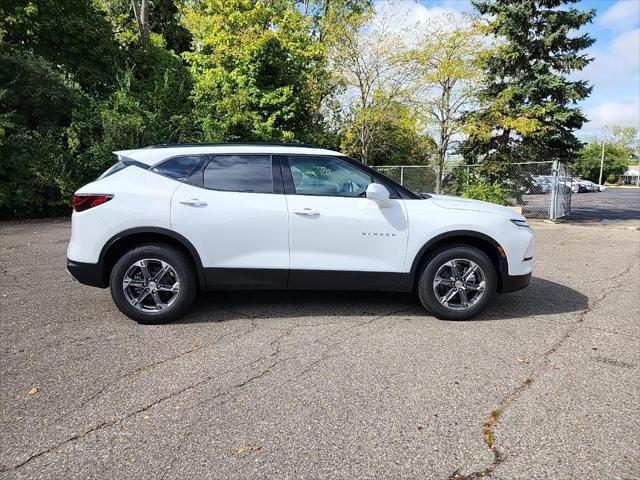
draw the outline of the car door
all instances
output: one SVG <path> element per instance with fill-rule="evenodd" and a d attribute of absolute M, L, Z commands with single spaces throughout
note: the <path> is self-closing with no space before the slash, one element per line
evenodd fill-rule
<path fill-rule="evenodd" d="M 206 158 L 195 174 L 191 174 L 175 191 L 171 204 L 171 228 L 186 237 L 197 249 L 202 262 L 208 287 L 223 288 L 285 288 L 289 266 L 288 233 L 288 215 L 282 185 L 279 165 L 274 170 L 272 157 L 268 155 L 235 155 L 211 155 Z"/>
<path fill-rule="evenodd" d="M 382 204 L 366 198 L 366 187 L 375 180 L 367 171 L 340 157 L 309 155 L 292 155 L 282 158 L 282 168 L 289 218 L 290 263 L 289 286 L 293 288 L 395 290 L 403 268 L 407 244 L 408 230 L 407 215 L 404 201 L 393 191 L 390 199 Z"/>

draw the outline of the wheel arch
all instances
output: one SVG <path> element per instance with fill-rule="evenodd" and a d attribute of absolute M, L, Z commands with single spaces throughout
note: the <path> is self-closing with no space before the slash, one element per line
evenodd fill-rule
<path fill-rule="evenodd" d="M 460 244 L 464 244 L 477 248 L 487 255 L 490 259 L 495 268 L 498 279 L 498 292 L 501 292 L 503 288 L 503 276 L 508 274 L 508 262 L 503 248 L 496 240 L 489 236 L 480 232 L 469 230 L 457 230 L 455 231 L 445 232 L 430 239 L 422 246 L 414 258 L 411 266 L 409 280 L 412 284 L 404 286 L 412 290 L 414 289 L 418 280 L 418 274 L 434 253 L 440 251 L 445 245 Z"/>
<path fill-rule="evenodd" d="M 102 266 L 103 281 L 108 285 L 110 273 L 118 259 L 127 251 L 137 246 L 150 243 L 163 243 L 171 245 L 186 254 L 191 261 L 196 271 L 199 284 L 201 288 L 205 283 L 204 271 L 200 257 L 197 251 L 191 242 L 183 236 L 174 231 L 159 227 L 138 227 L 120 232 L 110 239 L 103 247 L 99 258 L 99 262 Z"/>

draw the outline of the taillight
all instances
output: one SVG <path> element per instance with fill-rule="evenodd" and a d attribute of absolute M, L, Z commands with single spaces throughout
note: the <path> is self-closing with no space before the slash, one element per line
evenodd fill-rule
<path fill-rule="evenodd" d="M 71 201 L 74 211 L 81 212 L 89 209 L 104 203 L 108 201 L 113 198 L 113 195 L 107 194 L 73 194 Z"/>

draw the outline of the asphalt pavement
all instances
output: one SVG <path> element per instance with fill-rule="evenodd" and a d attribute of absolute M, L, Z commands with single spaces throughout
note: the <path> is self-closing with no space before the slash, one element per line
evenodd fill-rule
<path fill-rule="evenodd" d="M 571 209 L 570 217 L 572 221 L 594 222 L 627 221 L 640 221 L 640 188 L 624 188 L 610 187 L 602 192 L 592 192 L 588 193 L 572 194 Z"/>
<path fill-rule="evenodd" d="M 426 313 L 411 294 L 278 292 L 206 294 L 182 321 L 162 326 L 141 326 L 119 314 L 107 291 L 76 284 L 65 271 L 65 252 L 70 223 L 63 221 L 0 223 L 0 479 L 167 479 L 190 478 L 235 479 L 468 479 L 486 476 L 496 479 L 640 479 L 640 339 L 639 274 L 640 234 L 632 218 L 605 223 L 534 223 L 537 240 L 534 279 L 528 290 L 502 296 L 478 319 L 465 322 L 440 321 Z M 607 197 L 586 193 L 585 202 Z"/>

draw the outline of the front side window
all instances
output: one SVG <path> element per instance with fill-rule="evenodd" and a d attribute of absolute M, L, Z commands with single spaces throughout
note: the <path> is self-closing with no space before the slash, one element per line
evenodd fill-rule
<path fill-rule="evenodd" d="M 204 170 L 204 188 L 226 191 L 263 193 L 273 193 L 273 178 L 271 157 L 267 155 L 220 155 L 212 158 Z"/>
<path fill-rule="evenodd" d="M 371 176 L 348 163 L 332 157 L 310 156 L 292 156 L 288 159 L 296 194 L 326 196 L 359 197 L 364 197 L 368 184 L 375 182 Z"/>
<path fill-rule="evenodd" d="M 180 181 L 186 181 L 190 183 L 198 183 L 194 177 L 201 165 L 205 157 L 198 155 L 192 155 L 190 156 L 185 156 L 175 157 L 165 161 L 151 170 L 157 173 Z"/>

